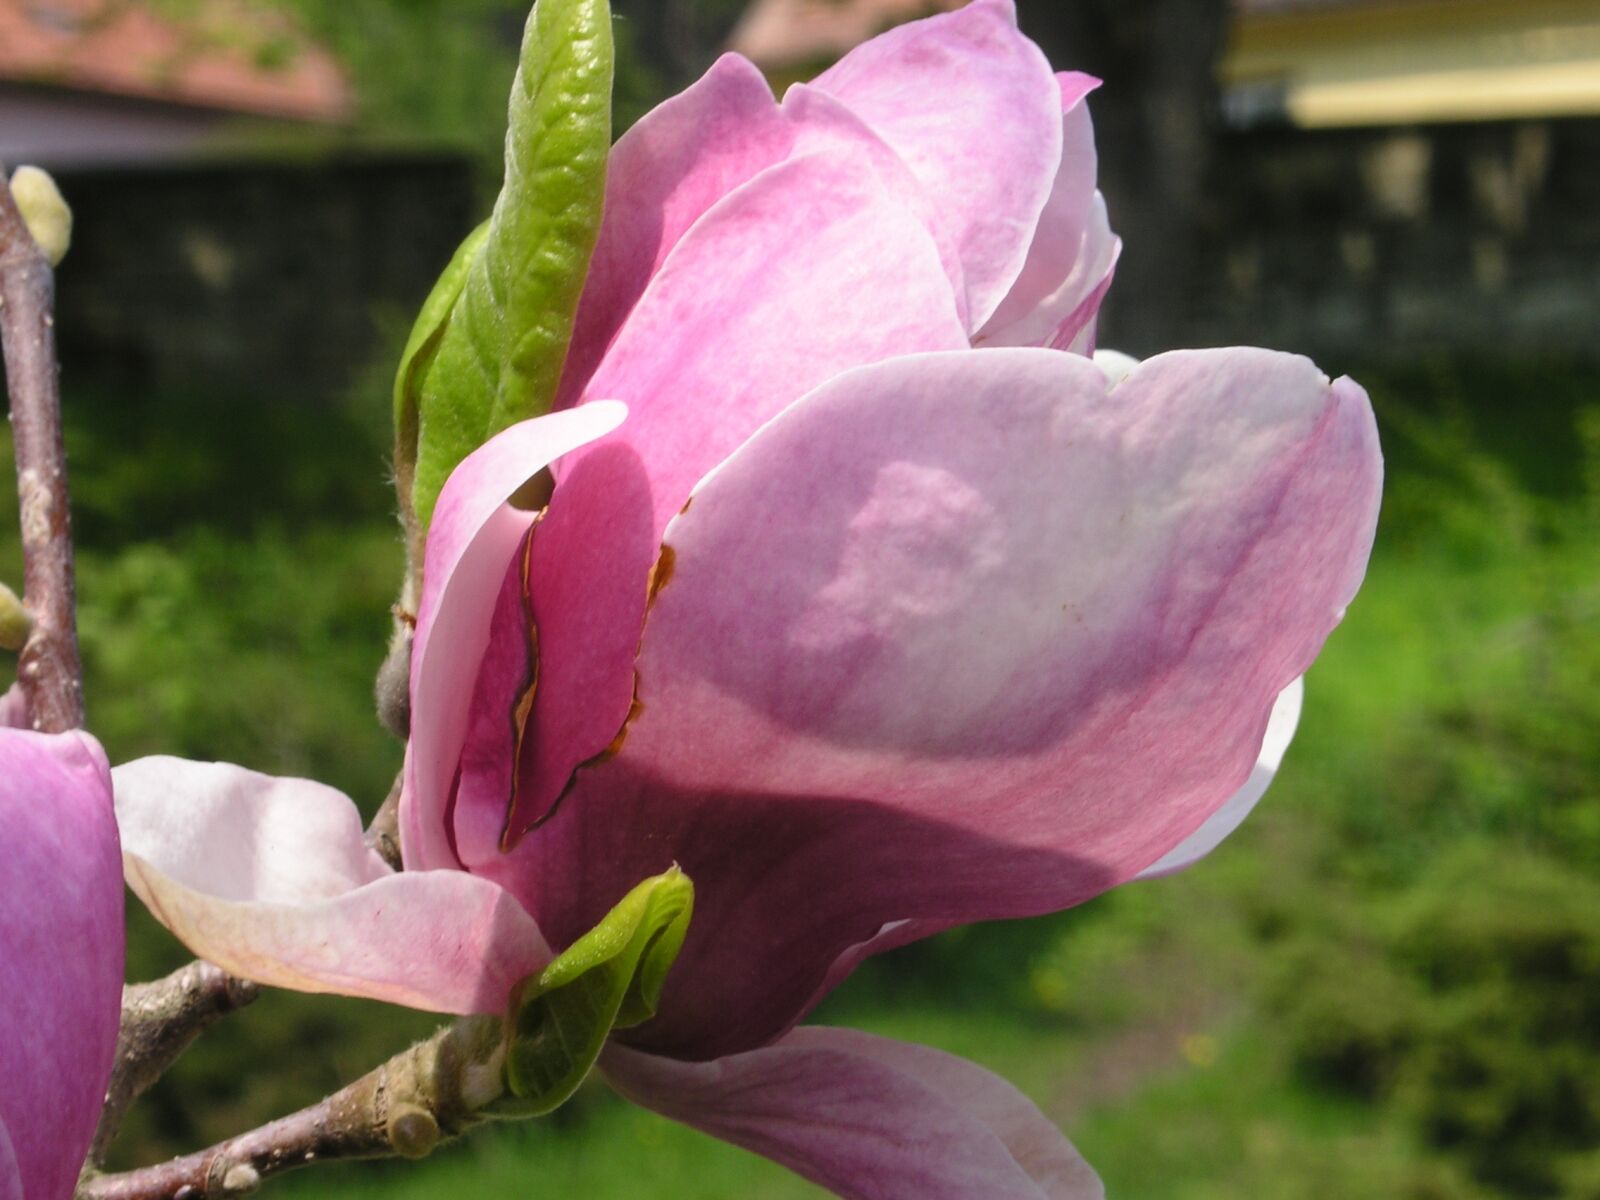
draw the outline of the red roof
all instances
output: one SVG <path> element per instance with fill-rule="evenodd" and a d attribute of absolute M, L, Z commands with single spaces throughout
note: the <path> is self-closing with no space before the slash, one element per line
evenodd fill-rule
<path fill-rule="evenodd" d="M 49 85 L 226 111 L 314 121 L 342 121 L 352 113 L 351 91 L 343 70 L 328 52 L 309 41 L 280 15 L 249 7 L 240 0 L 206 0 L 191 17 L 177 19 L 161 16 L 139 0 L 0 0 L 0 81 Z"/>
<path fill-rule="evenodd" d="M 905 21 L 963 7 L 967 0 L 755 0 L 730 36 L 729 48 L 747 56 L 765 69 L 805 65 L 835 59 L 887 28 Z"/>

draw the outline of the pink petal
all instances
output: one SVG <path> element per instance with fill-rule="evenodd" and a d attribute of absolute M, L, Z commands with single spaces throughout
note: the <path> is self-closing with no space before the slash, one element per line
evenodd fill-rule
<path fill-rule="evenodd" d="M 624 398 L 633 416 L 617 435 L 569 456 L 558 468 L 556 494 L 533 540 L 531 590 L 540 643 L 540 677 L 511 831 L 517 833 L 549 815 L 578 765 L 605 751 L 623 726 L 633 700 L 633 663 L 662 531 L 686 500 L 694 483 L 768 420 L 809 389 L 848 368 L 915 351 L 965 345 L 966 339 L 934 242 L 921 222 L 896 201 L 867 156 L 831 153 L 798 158 L 772 168 L 725 199 L 683 238 L 654 279 L 589 386 L 589 395 Z M 460 806 L 481 802 L 462 792 Z"/>
<path fill-rule="evenodd" d="M 592 260 L 567 361 L 558 408 L 575 402 L 651 279 L 688 229 L 718 200 L 789 154 L 794 137 L 759 69 L 739 55 L 723 55 L 697 83 L 655 108 L 619 139 L 609 160 L 605 218 Z"/>
<path fill-rule="evenodd" d="M 1084 347 L 1075 344 L 1082 333 L 1093 326 L 1120 252 L 1120 242 L 1111 231 L 1103 199 L 1096 190 L 1097 158 L 1087 99 L 1100 81 L 1080 73 L 1059 75 L 1063 110 L 1063 153 L 1054 188 L 1042 215 L 1021 276 L 973 343 L 988 346 L 1047 346 L 1084 352 Z"/>
<path fill-rule="evenodd" d="M 813 86 L 834 96 L 858 114 L 902 157 L 936 203 L 951 230 L 965 270 L 971 329 L 986 324 L 1021 273 L 1062 158 L 1061 89 L 1041 51 L 1017 30 L 1014 7 L 1008 0 L 977 0 L 959 11 L 900 26 L 862 45 L 814 81 Z"/>
<path fill-rule="evenodd" d="M 1017 1088 L 974 1064 L 939 1051 L 843 1029 L 805 1027 L 769 1047 L 707 1063 L 687 1064 L 614 1047 L 601 1059 L 606 1079 L 630 1101 L 771 1159 L 848 1200 L 1103 1200 L 1099 1178 L 1053 1124 Z"/>
<path fill-rule="evenodd" d="M 106 760 L 98 744 L 81 732 L 52 736 L 0 729 L 0 951 L 0 1076 L 7 1082 L 0 1092 L 0 1197 L 69 1200 L 95 1128 L 110 1073 L 118 1030 L 123 972 L 123 904 L 117 835 Z"/>
<path fill-rule="evenodd" d="M 654 275 L 693 225 L 720 201 L 767 169 L 791 158 L 822 152 L 851 152 L 868 156 L 896 197 L 922 220 L 935 237 L 959 303 L 965 302 L 959 252 L 943 231 L 933 200 L 895 152 L 860 118 L 827 95 L 803 86 L 791 89 L 780 109 L 759 69 L 738 55 L 724 55 L 697 83 L 647 114 L 617 142 L 609 166 L 605 219 L 591 264 L 557 407 L 568 407 L 578 399 Z"/>
<path fill-rule="evenodd" d="M 490 635 L 491 620 L 511 562 L 534 521 L 534 514 L 510 506 L 506 499 L 562 455 L 613 430 L 626 416 L 624 406 L 601 402 L 578 411 L 553 414 L 518 424 L 494 437 L 456 467 L 441 493 L 427 539 L 424 578 L 412 658 L 412 738 L 407 750 L 405 791 L 401 805 L 402 850 L 408 870 L 458 867 L 446 820 L 453 782 L 467 731 L 471 702 Z M 509 807 L 509 797 L 501 796 L 502 809 Z"/>
<path fill-rule="evenodd" d="M 308 780 L 272 778 L 226 764 L 203 764 L 168 758 L 146 758 L 117 768 L 114 777 L 127 883 L 155 916 L 195 953 L 246 979 L 301 991 L 362 996 L 432 1011 L 462 1014 L 503 1011 L 512 987 L 547 964 L 551 956 L 535 922 L 511 896 L 490 882 L 449 870 L 395 873 L 364 844 L 359 814 L 347 796 Z"/>
<path fill-rule="evenodd" d="M 1196 831 L 1136 877 L 1140 879 L 1160 878 L 1188 868 L 1212 852 L 1242 824 L 1268 789 L 1294 736 L 1302 708 L 1304 689 L 1303 679 L 1296 679 L 1279 696 L 1270 715 L 1258 759 L 1245 784 L 1208 817 Z"/>
<path fill-rule="evenodd" d="M 939 925 L 1060 910 L 1134 876 L 1181 843 L 1247 781 L 1278 694 L 1308 666 L 1359 585 L 1373 534 L 1381 469 L 1370 406 L 1354 383 L 1330 383 L 1306 360 L 1255 349 L 1171 353 L 1144 363 L 1114 391 L 1090 361 L 1049 351 L 1003 350 L 915 356 L 848 373 L 796 404 L 717 469 L 665 535 L 676 566 L 652 608 L 638 663 L 640 712 L 616 761 L 583 773 L 564 807 L 497 870 L 559 945 L 587 929 L 630 884 L 677 861 L 696 882 L 697 918 L 656 1022 L 627 1035 L 630 1044 L 680 1057 L 711 1057 L 760 1044 L 780 1032 L 813 1000 L 835 961 L 897 920 Z"/>

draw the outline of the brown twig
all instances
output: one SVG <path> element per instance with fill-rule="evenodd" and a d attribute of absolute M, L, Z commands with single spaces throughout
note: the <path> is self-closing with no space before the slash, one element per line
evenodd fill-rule
<path fill-rule="evenodd" d="M 157 981 L 124 987 L 115 1068 L 92 1146 L 90 1160 L 95 1166 L 102 1164 L 129 1107 L 162 1076 L 204 1030 L 220 1018 L 255 1001 L 260 990 L 256 984 L 233 977 L 211 963 L 196 961 Z"/>
<path fill-rule="evenodd" d="M 33 619 L 33 629 L 19 660 L 18 677 L 28 704 L 32 728 L 57 733 L 83 726 L 82 674 L 75 625 L 75 582 L 68 487 L 61 422 L 58 370 L 53 324 L 54 280 L 52 268 L 32 238 L 0 168 L 0 347 L 4 358 L 14 436 L 24 559 L 25 605 Z"/>
<path fill-rule="evenodd" d="M 80 1184 L 76 1200 L 223 1200 L 252 1192 L 265 1178 L 317 1162 L 347 1159 L 394 1157 L 420 1158 L 484 1118 L 483 1110 L 501 1097 L 498 1057 L 503 1042 L 498 1019 L 469 1017 L 417 1045 L 320 1103 L 207 1149 L 163 1164 L 114 1175 L 91 1176 Z"/>

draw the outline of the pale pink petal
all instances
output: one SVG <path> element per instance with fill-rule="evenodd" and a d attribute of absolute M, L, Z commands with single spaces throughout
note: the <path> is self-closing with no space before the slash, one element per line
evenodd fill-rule
<path fill-rule="evenodd" d="M 1303 358 L 1235 348 L 1164 355 L 1144 363 L 1113 391 L 1091 361 L 1043 350 L 1000 350 L 914 356 L 847 373 L 781 415 L 714 472 L 665 535 L 675 567 L 652 607 L 638 662 L 639 713 L 616 760 L 581 773 L 568 801 L 499 871 L 559 945 L 585 930 L 635 881 L 678 862 L 696 882 L 697 918 L 656 1022 L 626 1036 L 631 1044 L 681 1057 L 712 1057 L 771 1039 L 811 1001 L 840 957 L 896 920 L 946 924 L 1064 909 L 1135 875 L 1184 840 L 1247 781 L 1278 694 L 1307 668 L 1358 586 L 1371 544 L 1381 469 L 1370 405 L 1354 383 L 1331 383 Z"/>
<path fill-rule="evenodd" d="M 834 96 L 856 112 L 897 152 L 935 200 L 959 250 L 967 284 L 971 329 L 984 326 L 1019 277 L 1055 179 L 1062 152 L 1062 92 L 1043 53 L 1017 30 L 1013 5 L 1007 0 L 978 0 L 957 12 L 903 25 L 862 45 L 814 81 L 813 86 Z"/>
<path fill-rule="evenodd" d="M 1136 877 L 1140 879 L 1160 878 L 1188 868 L 1212 852 L 1241 825 L 1268 789 L 1294 736 L 1302 708 L 1304 689 L 1303 679 L 1297 679 L 1279 695 L 1270 716 L 1257 762 L 1245 784 L 1207 819 L 1195 832 Z"/>
<path fill-rule="evenodd" d="M 1120 241 L 1112 234 L 1102 197 L 1096 192 L 1097 158 L 1087 96 L 1100 85 L 1097 79 L 1077 72 L 1058 75 L 1063 111 L 1063 152 L 1055 183 L 1022 272 L 1006 298 L 973 341 L 980 346 L 1050 346 L 1072 350 L 1083 331 L 1094 323 L 1120 249 Z"/>
<path fill-rule="evenodd" d="M 438 499 L 427 541 L 423 585 L 411 662 L 412 734 L 406 756 L 406 784 L 400 811 L 402 850 L 408 870 L 458 867 L 446 818 L 480 668 L 490 639 L 491 620 L 511 563 L 535 519 L 534 514 L 508 505 L 507 499 L 560 456 L 615 429 L 627 414 L 624 405 L 596 402 L 576 411 L 553 414 L 515 425 L 481 446 L 453 471 Z"/>
<path fill-rule="evenodd" d="M 0 1197 L 26 1196 L 28 1200 L 69 1200 L 96 1125 L 112 1063 L 118 1029 L 123 975 L 123 896 L 117 836 L 106 760 L 98 744 L 81 732 L 50 736 L 0 729 L 0 1013 Z"/>
<path fill-rule="evenodd" d="M 571 455 L 558 466 L 556 495 L 532 542 L 531 597 L 539 635 L 540 675 L 512 827 L 517 833 L 549 814 L 579 764 L 604 751 L 621 730 L 633 699 L 633 663 L 662 530 L 683 505 L 696 481 L 793 400 L 842 370 L 901 354 L 967 344 L 934 242 L 921 222 L 897 202 L 866 155 L 831 153 L 801 157 L 772 168 L 722 201 L 683 238 L 653 280 L 589 386 L 589 394 L 625 399 L 633 415 L 617 434 Z M 496 803 L 461 793 L 459 805 Z"/>
<path fill-rule="evenodd" d="M 1058 290 L 1045 298 L 1033 316 L 1018 323 L 1012 332 L 1036 328 L 1040 319 L 1055 321 L 1054 331 L 1041 343 L 1051 348 L 1092 357 L 1096 347 L 1099 312 L 1113 281 L 1122 250 L 1122 241 L 1111 233 L 1103 197 L 1097 191 L 1092 207 L 1090 228 L 1074 271 L 1062 283 Z M 1003 345 L 1007 334 L 1001 334 L 990 345 Z"/>
<path fill-rule="evenodd" d="M 146 758 L 117 768 L 114 777 L 127 883 L 155 916 L 194 952 L 237 975 L 273 986 L 373 998 L 431 1011 L 465 1014 L 503 1011 L 513 987 L 548 963 L 551 954 L 534 921 L 510 895 L 489 881 L 451 870 L 396 873 L 364 844 L 359 814 L 346 796 L 317 782 L 269 777 L 226 764 L 202 764 L 167 758 Z"/>
<path fill-rule="evenodd" d="M 771 1159 L 848 1200 L 1099 1200 L 1105 1195 L 1098 1177 L 1061 1133 L 1019 1090 L 986 1070 L 940 1051 L 843 1029 L 807 1028 L 796 1030 L 772 1046 L 706 1063 L 684 1063 L 614 1047 L 602 1058 L 602 1070 L 612 1086 L 633 1102 Z"/>

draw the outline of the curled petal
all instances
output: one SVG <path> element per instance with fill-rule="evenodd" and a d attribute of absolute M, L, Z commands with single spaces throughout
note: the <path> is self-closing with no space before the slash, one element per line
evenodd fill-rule
<path fill-rule="evenodd" d="M 958 250 L 965 274 L 970 328 L 985 325 L 1022 271 L 1062 159 L 1062 90 L 1041 51 L 1018 30 L 1011 0 L 977 0 L 958 11 L 901 26 L 863 44 L 812 83 L 848 106 L 897 152 L 933 198 Z"/>
<path fill-rule="evenodd" d="M 625 1098 L 775 1161 L 849 1200 L 1102 1200 L 1105 1193 L 1096 1175 L 1054 1125 L 1012 1085 L 974 1064 L 939 1051 L 843 1029 L 807 1028 L 796 1030 L 772 1046 L 706 1063 L 687 1064 L 613 1047 L 601 1061 L 606 1078 Z"/>
<path fill-rule="evenodd" d="M 535 520 L 534 514 L 507 503 L 513 494 L 562 455 L 615 429 L 627 414 L 624 405 L 602 402 L 516 424 L 490 440 L 456 466 L 440 495 L 429 532 L 411 668 L 412 728 L 400 814 L 403 853 L 408 870 L 459 867 L 446 820 L 454 779 L 471 716 L 475 687 L 490 640 L 492 621 L 511 564 Z M 510 797 L 499 796 L 502 813 Z"/>
<path fill-rule="evenodd" d="M 921 928 L 1059 910 L 1133 877 L 1183 841 L 1247 782 L 1278 694 L 1308 667 L 1360 583 L 1374 530 L 1381 466 L 1369 402 L 1352 382 L 1329 383 L 1306 359 L 1250 349 L 1174 353 L 1146 361 L 1113 390 L 1091 361 L 1047 350 L 1005 349 L 908 357 L 847 373 L 777 417 L 705 481 L 665 535 L 674 567 L 651 608 L 637 665 L 640 711 L 616 760 L 581 773 L 570 798 L 503 875 L 558 943 L 590 926 L 628 883 L 677 863 L 696 881 L 699 912 L 656 1021 L 626 1036 L 638 1048 L 697 1059 L 749 1048 L 780 1034 L 818 993 L 836 960 L 898 920 Z"/>
<path fill-rule="evenodd" d="M 1120 240 L 1112 233 L 1103 197 L 1096 191 L 1097 157 L 1087 98 L 1101 81 L 1077 72 L 1058 76 L 1063 110 L 1063 151 L 1053 190 L 1041 218 L 1022 273 L 992 318 L 974 338 L 974 344 L 989 346 L 1048 346 L 1086 354 L 1092 350 L 1093 329 L 1121 249 Z"/>
<path fill-rule="evenodd" d="M 1141 879 L 1160 878 L 1188 868 L 1212 852 L 1241 825 L 1268 789 L 1294 736 L 1302 708 L 1304 689 L 1303 679 L 1297 679 L 1279 695 L 1270 715 L 1259 756 L 1245 784 L 1226 801 L 1190 836 L 1137 876 Z"/>
<path fill-rule="evenodd" d="M 246 979 L 296 990 L 367 997 L 431 1011 L 462 1014 L 503 1011 L 512 987 L 547 964 L 551 955 L 534 921 L 510 895 L 488 881 L 449 870 L 395 873 L 364 844 L 359 815 L 347 796 L 313 781 L 269 777 L 226 764 L 199 764 L 171 758 L 145 758 L 115 769 L 114 777 L 127 883 L 154 915 L 195 953 Z"/>
<path fill-rule="evenodd" d="M 0 1093 L 0 1197 L 33 1200 L 68 1200 L 92 1138 L 112 1064 L 119 1022 L 123 969 L 123 894 L 110 782 L 103 751 L 81 732 L 51 736 L 0 729 L 0 935 L 0 1075 L 6 1082 Z"/>

